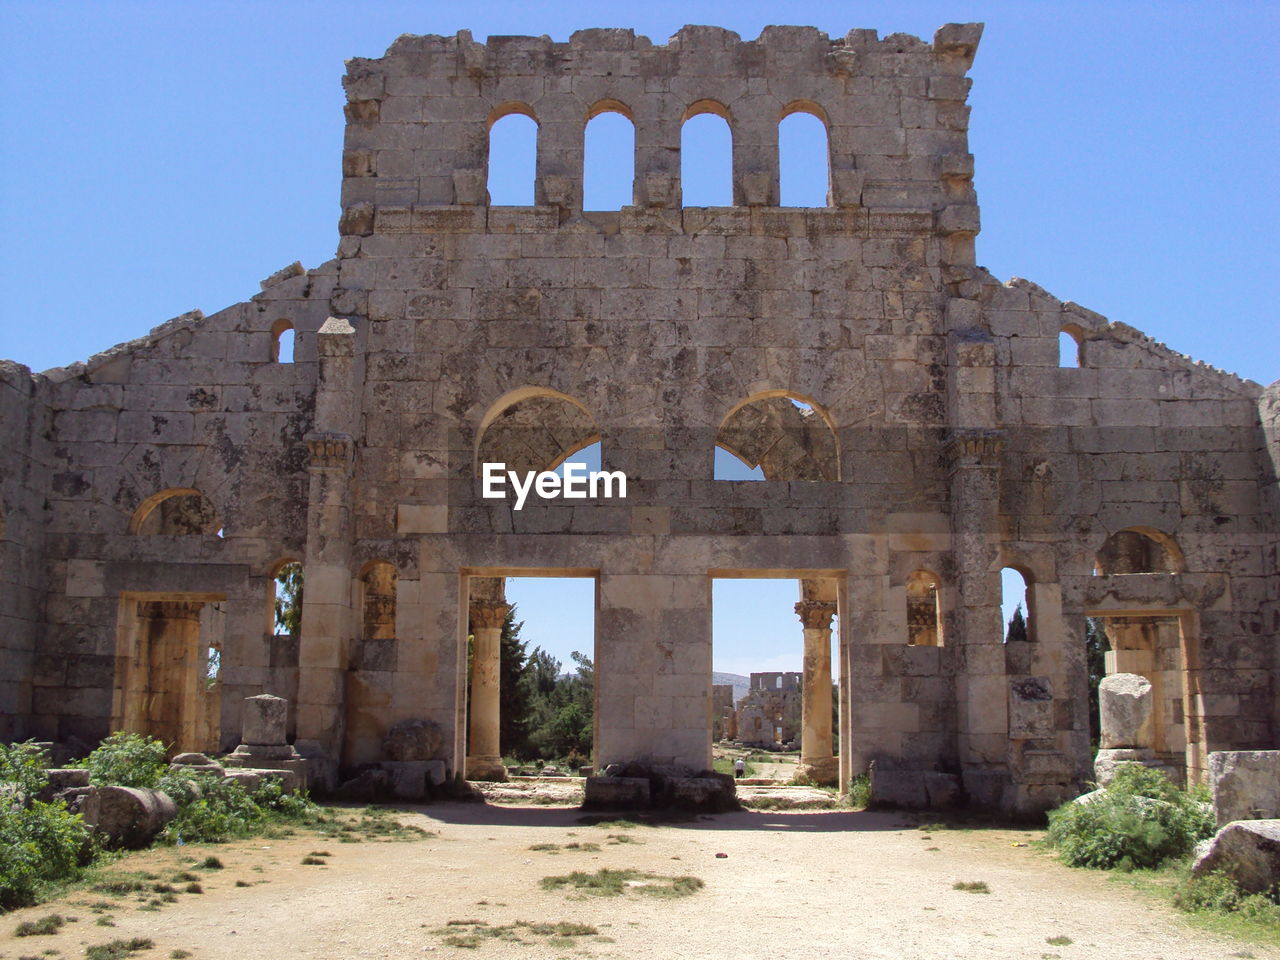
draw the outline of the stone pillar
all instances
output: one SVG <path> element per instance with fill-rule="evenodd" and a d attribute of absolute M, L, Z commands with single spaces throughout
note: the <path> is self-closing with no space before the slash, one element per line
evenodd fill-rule
<path fill-rule="evenodd" d="M 975 431 L 956 434 L 947 445 L 952 513 L 952 541 L 957 575 L 955 597 L 956 645 L 963 648 L 956 684 L 958 719 L 958 749 L 965 789 L 975 804 L 989 808 L 1010 807 L 1014 802 L 1008 765 L 1009 738 L 1007 681 L 1001 627 L 999 572 L 997 566 L 999 460 L 1003 442 L 993 434 Z"/>
<path fill-rule="evenodd" d="M 320 371 L 316 405 L 316 431 L 307 436 L 310 476 L 304 568 L 305 582 L 299 651 L 298 704 L 296 714 L 298 750 L 315 761 L 313 768 L 321 787 L 334 787 L 345 728 L 344 676 L 347 663 L 347 643 L 352 633 L 351 586 L 351 482 L 354 466 L 354 432 L 359 419 L 356 384 L 361 378 L 355 346 L 355 331 L 346 320 L 331 318 L 322 325 L 317 337 Z"/>
<path fill-rule="evenodd" d="M 505 770 L 501 762 L 500 739 L 500 640 L 502 627 L 510 606 L 502 599 L 472 599 L 469 608 L 472 642 L 469 749 L 466 764 L 466 778 L 473 780 L 505 780 Z"/>
<path fill-rule="evenodd" d="M 828 601 L 807 599 L 796 603 L 795 609 L 804 626 L 804 669 L 802 695 L 802 728 L 800 772 L 816 782 L 824 784 L 835 784 L 838 774 L 838 767 L 834 756 L 832 731 L 831 624 L 836 611 L 836 603 Z"/>

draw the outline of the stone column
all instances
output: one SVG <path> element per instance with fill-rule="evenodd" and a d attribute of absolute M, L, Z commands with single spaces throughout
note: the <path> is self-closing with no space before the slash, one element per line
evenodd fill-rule
<path fill-rule="evenodd" d="M 836 610 L 835 602 L 806 599 L 796 603 L 795 609 L 804 626 L 804 668 L 802 698 L 802 733 L 800 771 L 816 782 L 824 784 L 834 784 L 839 773 L 834 755 L 832 731 L 831 626 Z"/>
<path fill-rule="evenodd" d="M 490 599 L 471 600 L 469 611 L 473 642 L 472 646 L 469 749 L 466 764 L 466 778 L 473 780 L 505 780 L 505 769 L 501 762 L 500 739 L 500 640 L 502 627 L 510 606 L 502 600 Z"/>
<path fill-rule="evenodd" d="M 329 317 L 317 335 L 320 370 L 315 419 L 317 429 L 305 438 L 310 457 L 306 539 L 304 558 L 305 586 L 299 647 L 298 701 L 296 715 L 298 751 L 313 759 L 316 778 L 324 788 L 335 787 L 345 728 L 344 680 L 349 638 L 352 632 L 351 589 L 351 487 L 355 457 L 354 435 L 359 418 L 357 384 L 361 378 L 353 328 L 345 320 Z"/>
<path fill-rule="evenodd" d="M 957 432 L 946 446 L 950 470 L 952 544 L 956 570 L 955 645 L 962 648 L 963 668 L 956 677 L 959 753 L 966 792 L 979 804 L 993 809 L 1010 805 L 1008 690 L 1001 630 L 1000 589 L 997 559 L 998 543 L 998 485 L 1002 439 L 988 432 Z"/>

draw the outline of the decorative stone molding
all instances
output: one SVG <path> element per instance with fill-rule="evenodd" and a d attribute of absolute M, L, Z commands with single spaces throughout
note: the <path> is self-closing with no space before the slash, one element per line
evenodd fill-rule
<path fill-rule="evenodd" d="M 176 620 L 184 619 L 193 620 L 198 619 L 205 603 L 197 601 L 147 601 L 138 604 L 138 617 L 149 619 Z"/>
<path fill-rule="evenodd" d="M 800 618 L 805 629 L 819 629 L 830 630 L 832 621 L 837 611 L 836 603 L 827 601 L 805 600 L 796 603 L 794 608 L 796 613 Z"/>
<path fill-rule="evenodd" d="M 315 432 L 305 437 L 310 457 L 310 469 L 328 470 L 341 469 L 350 466 L 354 459 L 354 441 L 350 435 L 336 432 Z"/>
<path fill-rule="evenodd" d="M 965 468 L 982 468 L 991 469 L 998 468 L 1004 445 L 1004 437 L 1000 431 L 975 429 L 953 432 L 944 443 L 943 450 L 950 473 Z"/>

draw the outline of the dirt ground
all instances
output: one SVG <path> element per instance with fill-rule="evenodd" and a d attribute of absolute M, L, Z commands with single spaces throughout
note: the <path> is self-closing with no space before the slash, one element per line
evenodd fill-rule
<path fill-rule="evenodd" d="M 437 835 L 408 842 L 339 843 L 309 834 L 225 845 L 156 849 L 126 858 L 115 869 L 198 872 L 203 894 L 184 893 L 154 912 L 139 910 L 137 902 L 78 891 L 55 903 L 12 913 L 0 920 L 0 957 L 13 959 L 55 949 L 63 957 L 84 957 L 86 946 L 135 937 L 152 938 L 155 947 L 134 956 L 158 959 L 184 949 L 195 960 L 274 960 L 437 957 L 543 958 L 576 957 L 701 960 L 800 958 L 974 960 L 989 958 L 1115 960 L 1214 960 L 1235 957 L 1280 958 L 1280 952 L 1199 932 L 1169 907 L 1094 872 L 1066 869 L 1027 842 L 1039 834 L 1020 830 L 919 830 L 901 814 L 864 812 L 740 812 L 656 826 L 591 825 L 577 809 L 439 803 L 399 817 Z M 540 878 L 603 867 L 699 877 L 706 887 L 683 899 L 658 899 L 632 887 L 618 897 L 591 897 L 541 889 Z M 560 938 L 518 927 L 519 940 L 480 937 L 473 948 L 445 944 L 449 935 L 478 929 L 457 921 L 558 923 L 564 920 L 596 928 L 597 934 Z M 80 918 L 52 936 L 13 937 L 18 922 L 55 913 Z M 226 865 L 222 870 L 198 870 L 194 864 L 212 852 Z M 955 891 L 953 883 L 985 881 L 991 893 Z M 312 852 L 327 852 L 323 865 L 301 864 Z M 564 850 L 569 843 L 597 844 L 599 850 Z M 115 904 L 108 913 L 93 913 L 91 904 Z M 96 925 L 98 916 L 111 916 L 114 927 Z M 529 849 L 537 844 L 558 844 L 557 851 Z"/>

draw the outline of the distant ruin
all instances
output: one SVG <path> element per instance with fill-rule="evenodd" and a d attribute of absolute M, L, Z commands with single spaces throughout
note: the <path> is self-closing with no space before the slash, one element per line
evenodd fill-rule
<path fill-rule="evenodd" d="M 1154 689 L 1151 748 L 1163 764 L 1201 779 L 1209 751 L 1268 749 L 1280 739 L 1280 488 L 1280 393 L 1196 362 L 1025 280 L 997 281 L 974 260 L 979 221 L 966 103 L 981 24 L 946 24 L 929 43 L 910 36 L 769 26 L 753 41 L 716 27 L 685 27 L 663 45 L 625 30 L 582 30 L 563 43 L 541 37 L 401 36 L 381 58 L 349 60 L 338 255 L 312 270 L 294 264 L 265 279 L 258 294 L 209 316 L 194 311 L 77 365 L 39 373 L 0 363 L 0 734 L 87 747 L 116 728 L 155 733 L 179 751 L 229 751 L 239 743 L 244 699 L 267 693 L 290 701 L 284 730 L 320 789 L 387 761 L 389 730 L 418 720 L 433 732 L 431 757 L 450 776 L 500 776 L 498 649 L 507 575 L 581 576 L 596 580 L 594 762 L 710 768 L 713 720 L 710 579 L 779 576 L 802 582 L 795 641 L 805 646 L 802 766 L 843 786 L 873 762 L 898 802 L 926 806 L 944 794 L 984 808 L 1028 813 L 1058 804 L 1092 775 L 1084 618 L 1102 617 L 1112 647 L 1107 670 L 1144 676 Z M 496 501 L 482 497 L 481 463 L 543 471 L 599 441 L 604 469 L 626 472 L 627 499 Z M 583 128 L 604 111 L 635 124 L 633 203 L 617 211 L 582 210 Z M 682 123 L 710 112 L 732 128 L 732 206 L 684 207 L 679 172 Z M 778 124 L 795 111 L 816 116 L 828 133 L 828 204 L 819 208 L 779 207 Z M 491 206 L 487 189 L 489 128 L 514 113 L 538 124 L 533 207 Z M 276 635 L 273 578 L 289 562 L 306 570 L 300 631 Z M 1005 643 L 1000 604 L 1001 568 L 1015 568 L 1028 582 L 1028 639 Z M 763 483 L 714 480 L 717 446 L 765 472 Z M 830 648 L 836 623 L 839 757 L 832 756 Z"/>

